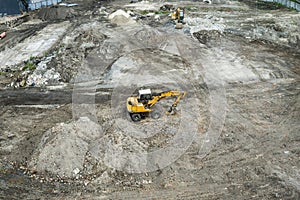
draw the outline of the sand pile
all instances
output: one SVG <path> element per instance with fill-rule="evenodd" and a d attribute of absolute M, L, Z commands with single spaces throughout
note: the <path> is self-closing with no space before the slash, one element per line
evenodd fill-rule
<path fill-rule="evenodd" d="M 119 25 L 125 25 L 134 24 L 135 22 L 128 13 L 123 10 L 118 10 L 114 12 L 115 13 L 110 14 L 108 18 L 110 19 L 112 23 Z"/>

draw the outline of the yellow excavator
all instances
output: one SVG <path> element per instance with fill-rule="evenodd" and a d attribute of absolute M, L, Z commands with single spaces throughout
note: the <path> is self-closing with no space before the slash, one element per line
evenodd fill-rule
<path fill-rule="evenodd" d="M 184 8 L 182 8 L 178 7 L 171 15 L 171 17 L 172 19 L 177 20 L 178 23 L 183 23 L 184 15 Z"/>
<path fill-rule="evenodd" d="M 182 8 L 178 7 L 171 15 L 171 17 L 173 20 L 177 20 L 175 27 L 175 29 L 182 29 L 183 27 L 184 12 L 184 8 Z"/>
<path fill-rule="evenodd" d="M 139 90 L 139 92 L 138 96 L 130 97 L 127 100 L 127 109 L 133 121 L 136 122 L 140 121 L 143 118 L 149 115 L 149 113 L 152 118 L 156 119 L 160 117 L 160 113 L 151 109 L 157 102 L 164 98 L 169 97 L 176 97 L 176 99 L 170 108 L 166 113 L 169 114 L 175 114 L 176 112 L 176 107 L 179 102 L 186 94 L 186 92 L 174 91 L 171 90 L 159 93 L 152 93 L 150 89 L 141 89 L 143 90 Z"/>

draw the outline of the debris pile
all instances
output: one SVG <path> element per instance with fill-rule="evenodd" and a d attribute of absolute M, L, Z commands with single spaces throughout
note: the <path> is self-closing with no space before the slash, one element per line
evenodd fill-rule
<path fill-rule="evenodd" d="M 197 32 L 203 30 L 215 30 L 221 33 L 223 33 L 226 27 L 224 23 L 223 18 L 219 17 L 216 17 L 212 15 L 206 15 L 205 18 L 193 17 L 185 17 L 185 22 L 191 29 L 191 33 Z"/>
<path fill-rule="evenodd" d="M 37 87 L 44 86 L 49 84 L 56 85 L 54 84 L 59 84 L 60 78 L 60 74 L 57 72 L 52 68 L 49 69 L 47 66 L 47 63 L 49 63 L 53 57 L 54 56 L 49 56 L 51 57 L 48 57 L 44 60 L 39 63 L 33 73 L 28 76 L 26 83 L 29 86 L 39 86 Z"/>
<path fill-rule="evenodd" d="M 209 43 L 211 39 L 216 40 L 220 39 L 221 35 L 221 33 L 219 31 L 215 30 L 200 30 L 202 31 L 194 32 L 193 35 L 196 39 L 197 38 L 200 43 L 205 44 Z"/>

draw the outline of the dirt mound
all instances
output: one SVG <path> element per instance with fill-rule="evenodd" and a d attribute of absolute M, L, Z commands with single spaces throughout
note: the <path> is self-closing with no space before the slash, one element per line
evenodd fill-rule
<path fill-rule="evenodd" d="M 37 14 L 37 18 L 38 18 L 45 21 L 58 20 L 63 20 L 67 18 L 72 16 L 72 10 L 71 8 L 63 7 L 51 7 L 47 8 L 43 8 L 39 10 Z"/>
<path fill-rule="evenodd" d="M 110 19 L 112 23 L 119 25 L 130 24 L 134 24 L 135 22 L 130 16 L 130 15 L 123 10 L 117 10 L 117 11 L 111 14 L 110 14 L 108 18 Z"/>
<path fill-rule="evenodd" d="M 89 118 L 83 117 L 78 120 L 78 121 L 67 124 L 62 123 L 51 129 L 47 131 L 41 141 L 40 146 L 36 152 L 37 159 L 34 159 L 31 163 L 32 167 L 38 171 L 43 172 L 48 172 L 62 176 L 72 177 L 78 174 L 83 168 L 84 158 L 88 150 L 89 143 L 95 139 L 100 135 L 101 137 L 101 127 L 95 123 L 89 120 Z"/>

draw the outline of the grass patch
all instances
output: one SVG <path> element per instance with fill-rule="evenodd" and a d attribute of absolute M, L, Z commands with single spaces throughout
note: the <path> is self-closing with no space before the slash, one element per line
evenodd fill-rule
<path fill-rule="evenodd" d="M 170 13 L 169 11 L 155 11 L 155 14 L 161 14 L 166 15 Z"/>
<path fill-rule="evenodd" d="M 148 10 L 143 10 L 140 12 L 142 15 L 146 15 L 150 13 L 150 11 Z"/>
<path fill-rule="evenodd" d="M 31 56 L 28 61 L 25 62 L 25 65 L 22 69 L 22 71 L 26 71 L 27 70 L 31 71 L 35 70 L 37 66 L 36 65 L 36 57 Z"/>
<path fill-rule="evenodd" d="M 36 69 L 36 65 L 33 63 L 29 62 L 27 63 L 26 63 L 24 67 L 23 66 L 22 71 L 26 71 L 27 70 L 32 71 Z"/>

